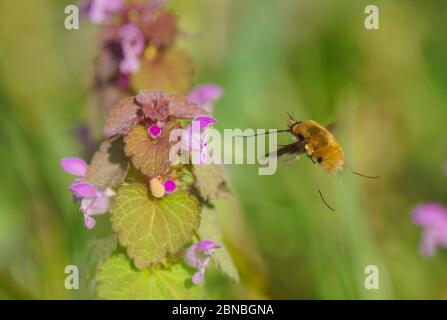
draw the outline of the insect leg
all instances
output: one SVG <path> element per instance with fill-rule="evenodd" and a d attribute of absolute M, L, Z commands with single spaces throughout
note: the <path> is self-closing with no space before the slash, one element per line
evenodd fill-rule
<path fill-rule="evenodd" d="M 381 177 L 378 176 L 371 176 L 363 174 L 353 170 L 352 169 L 347 163 L 345 163 L 345 167 L 354 174 L 359 176 L 371 179 L 377 179 Z"/>
<path fill-rule="evenodd" d="M 313 161 L 315 169 L 315 178 L 317 190 L 319 194 L 321 199 L 323 202 L 327 207 L 329 209 L 334 212 L 336 211 L 326 202 L 326 201 L 320 189 L 318 175 L 318 171 L 317 173 L 318 168 L 317 164 L 311 159 Z"/>
<path fill-rule="evenodd" d="M 277 130 L 273 132 L 267 132 L 256 134 L 250 135 L 246 135 L 236 136 L 239 137 L 247 138 L 250 137 L 254 137 L 260 135 L 267 135 L 275 133 L 282 133 L 286 132 L 290 133 L 290 130 L 289 129 L 286 129 L 282 130 Z"/>

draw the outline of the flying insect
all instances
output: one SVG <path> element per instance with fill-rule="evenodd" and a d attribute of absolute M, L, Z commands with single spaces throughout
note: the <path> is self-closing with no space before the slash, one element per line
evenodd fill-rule
<path fill-rule="evenodd" d="M 288 114 L 287 129 L 283 130 L 278 130 L 272 133 L 288 132 L 292 134 L 296 141 L 290 144 L 282 146 L 277 150 L 266 155 L 268 157 L 283 157 L 288 156 L 297 159 L 304 154 L 312 161 L 315 166 L 315 174 L 318 192 L 322 201 L 330 210 L 335 211 L 325 200 L 319 187 L 317 172 L 318 165 L 328 174 L 335 174 L 345 168 L 352 172 L 353 174 L 372 179 L 377 179 L 377 176 L 370 176 L 354 171 L 346 164 L 344 151 L 331 132 L 335 127 L 334 123 L 328 126 L 324 126 L 314 120 L 302 121 L 296 120 L 292 115 Z"/>

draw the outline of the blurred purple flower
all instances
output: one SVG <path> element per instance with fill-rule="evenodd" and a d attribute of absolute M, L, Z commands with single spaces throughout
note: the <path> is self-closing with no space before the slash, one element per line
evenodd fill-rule
<path fill-rule="evenodd" d="M 88 167 L 88 166 L 84 160 L 77 158 L 63 158 L 61 161 L 61 165 L 65 172 L 72 174 L 76 177 L 70 188 L 74 196 L 75 200 L 80 202 L 81 204 L 80 210 L 84 213 L 84 223 L 87 228 L 91 229 L 95 226 L 96 222 L 91 216 L 106 213 L 109 205 L 109 198 L 114 195 L 113 189 L 108 188 L 103 192 L 95 188 L 88 183 L 82 182 Z"/>
<path fill-rule="evenodd" d="M 105 21 L 109 17 L 123 8 L 123 4 L 122 0 L 88 0 L 83 3 L 81 9 L 81 13 L 87 15 L 93 23 L 101 23 Z"/>
<path fill-rule="evenodd" d="M 209 156 L 208 151 L 208 136 L 205 131 L 209 127 L 216 122 L 215 118 L 207 116 L 197 116 L 192 122 L 183 132 L 181 139 L 181 147 L 183 151 L 199 153 L 199 163 L 202 164 L 207 162 Z"/>
<path fill-rule="evenodd" d="M 164 181 L 163 185 L 165 189 L 166 193 L 169 193 L 167 194 L 174 192 L 176 190 L 177 186 L 174 180 L 170 179 L 168 179 Z"/>
<path fill-rule="evenodd" d="M 140 55 L 143 53 L 145 44 L 145 39 L 143 34 L 137 25 L 133 23 L 127 23 L 121 27 L 120 31 L 121 41 L 121 45 L 123 52 L 123 58 L 120 63 L 120 70 L 122 74 L 130 74 L 139 71 L 140 67 Z"/>
<path fill-rule="evenodd" d="M 204 279 L 205 270 L 209 265 L 210 256 L 214 253 L 214 249 L 222 247 L 217 243 L 210 240 L 202 240 L 201 242 L 195 243 L 189 248 L 186 251 L 184 258 L 185 262 L 190 266 L 198 270 L 192 277 L 192 284 L 199 285 Z"/>
<path fill-rule="evenodd" d="M 197 104 L 201 106 L 211 114 L 213 110 L 213 105 L 215 101 L 219 99 L 223 95 L 223 90 L 219 87 L 215 85 L 209 84 L 205 84 L 195 88 L 190 92 L 188 96 L 188 100 L 193 103 Z"/>
<path fill-rule="evenodd" d="M 447 210 L 442 205 L 435 203 L 424 203 L 415 208 L 412 214 L 412 218 L 414 223 L 424 228 L 421 245 L 421 254 L 425 257 L 432 257 L 438 247 L 442 247 L 447 248 Z"/>
<path fill-rule="evenodd" d="M 120 73 L 118 80 L 118 85 L 122 88 L 128 88 L 130 84 L 130 82 L 129 75 L 127 74 Z"/>

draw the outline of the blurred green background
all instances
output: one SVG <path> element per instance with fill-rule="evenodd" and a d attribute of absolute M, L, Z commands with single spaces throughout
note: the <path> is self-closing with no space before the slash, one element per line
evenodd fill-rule
<path fill-rule="evenodd" d="M 322 188 L 328 201 L 338 210 L 333 214 L 321 203 L 315 188 L 312 164 L 304 158 L 298 163 L 282 167 L 274 176 L 258 176 L 256 166 L 234 165 L 227 168 L 235 199 L 217 204 L 227 241 L 241 274 L 241 285 L 231 284 L 216 270 L 207 273 L 207 284 L 212 298 L 335 299 L 447 299 L 447 258 L 442 252 L 430 260 L 422 260 L 418 251 L 420 231 L 409 219 L 410 210 L 420 201 L 447 202 L 446 177 L 441 170 L 447 155 L 446 121 L 447 117 L 447 1 L 387 0 L 366 1 L 330 0 L 212 0 L 174 0 L 169 5 L 178 14 L 184 34 L 178 43 L 192 55 L 196 68 L 196 83 L 211 82 L 224 87 L 225 95 L 215 108 L 219 128 L 281 128 L 285 126 L 287 112 L 293 112 L 297 118 L 315 120 L 322 123 L 338 122 L 336 136 L 344 148 L 350 165 L 361 172 L 381 175 L 381 180 L 368 180 L 344 172 L 335 177 L 321 176 Z M 72 1 L 0 1 L 0 160 L 2 166 L 0 184 L 0 298 L 81 299 L 92 298 L 92 292 L 86 288 L 70 291 L 64 288 L 64 267 L 69 264 L 84 266 L 88 258 L 86 245 L 87 231 L 67 189 L 72 179 L 59 168 L 60 157 L 80 155 L 80 149 L 73 136 L 73 129 L 84 120 L 97 46 L 95 27 L 85 20 L 78 31 L 64 30 L 64 7 Z M 380 30 L 366 30 L 364 8 L 370 4 L 378 5 L 380 12 Z M 366 290 L 364 268 L 371 264 L 380 267 L 380 290 Z M 280 142 L 291 141 L 286 135 Z"/>

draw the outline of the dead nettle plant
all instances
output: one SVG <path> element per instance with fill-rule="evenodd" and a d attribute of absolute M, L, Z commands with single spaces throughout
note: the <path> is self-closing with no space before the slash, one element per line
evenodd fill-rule
<path fill-rule="evenodd" d="M 61 162 L 63 169 L 75 177 L 70 189 L 83 214 L 84 225 L 92 235 L 88 247 L 93 281 L 96 285 L 97 298 L 106 299 L 185 299 L 204 298 L 205 294 L 203 282 L 207 267 L 214 264 L 233 280 L 238 281 L 239 275 L 223 241 L 216 214 L 212 209 L 212 200 L 225 199 L 230 196 L 221 168 L 212 164 L 186 164 L 170 161 L 169 152 L 174 142 L 168 138 L 172 130 L 182 128 L 188 133 L 194 119 L 203 131 L 217 121 L 212 116 L 213 102 L 221 96 L 222 90 L 213 84 L 192 88 L 192 64 L 188 55 L 175 47 L 175 39 L 178 33 L 177 18 L 158 1 L 144 1 L 92 0 L 84 4 L 82 13 L 99 26 L 101 48 L 96 63 L 95 85 L 92 94 L 101 99 L 96 99 L 97 108 L 108 115 L 103 124 L 103 141 L 88 164 L 80 158 L 64 158 Z M 207 135 L 196 146 L 193 139 L 181 140 L 182 147 L 195 148 L 206 158 Z"/>

